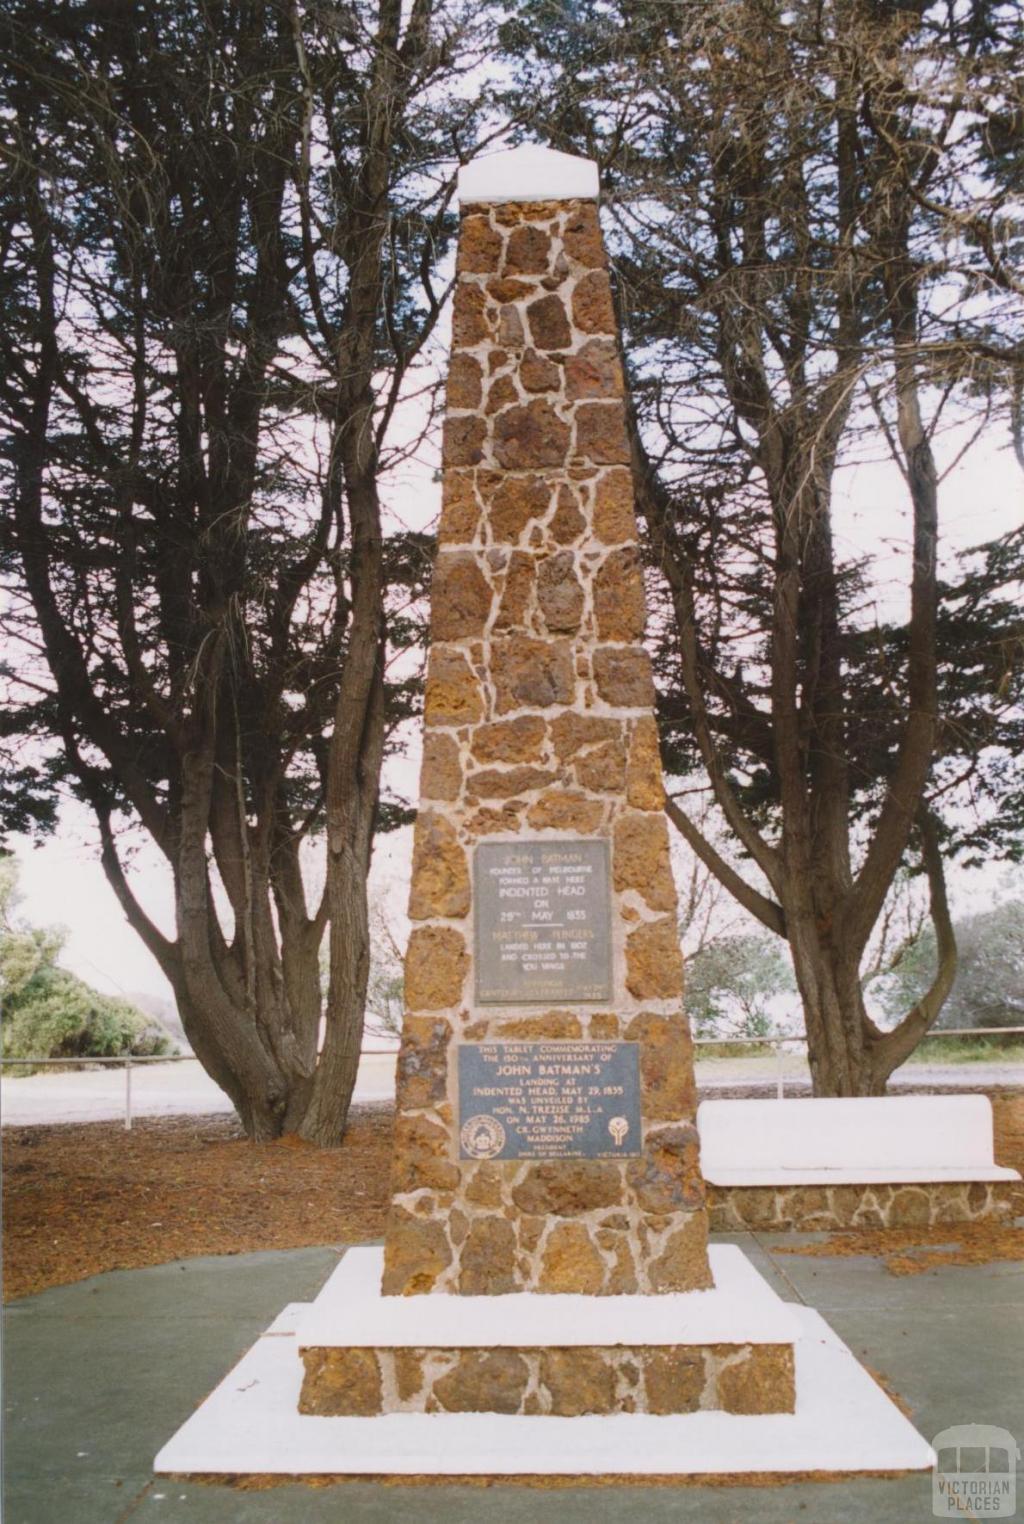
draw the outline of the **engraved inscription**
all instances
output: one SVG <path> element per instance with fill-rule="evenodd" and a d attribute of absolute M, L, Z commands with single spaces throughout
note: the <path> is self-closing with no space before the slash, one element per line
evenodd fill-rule
<path fill-rule="evenodd" d="M 565 1002 L 599 1003 L 612 999 L 608 846 L 607 841 L 570 839 L 516 843 L 488 843 L 477 846 L 474 861 L 474 903 L 476 923 L 476 1001 L 482 1004 L 519 1004 Z"/>
<path fill-rule="evenodd" d="M 539 1159 L 620 1157 L 640 1155 L 642 1142 L 639 1087 L 639 1044 L 631 1042 L 502 1042 L 462 1043 L 458 1050 L 459 1106 L 459 1154 L 462 1159 Z"/>

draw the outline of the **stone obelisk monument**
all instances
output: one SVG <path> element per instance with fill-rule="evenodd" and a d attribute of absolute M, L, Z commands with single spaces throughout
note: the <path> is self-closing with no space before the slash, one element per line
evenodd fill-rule
<path fill-rule="evenodd" d="M 645 611 L 616 324 L 596 201 L 587 195 L 482 202 L 464 182 L 444 444 L 443 504 L 434 574 L 423 762 L 413 864 L 392 1212 L 386 1233 L 385 1293 L 662 1292 L 707 1287 L 706 1224 L 698 1162 L 691 1042 L 682 1012 L 682 972 L 649 662 L 643 643 Z M 588 161 L 569 160 L 569 169 L 594 174 Z M 527 150 L 520 172 L 536 184 Z"/>
<path fill-rule="evenodd" d="M 598 215 L 596 165 L 546 150 L 521 149 L 472 164 L 460 177 L 461 218 L 444 441 L 443 501 L 434 574 L 419 810 L 415 831 L 393 1179 L 377 1320 L 388 1340 L 362 1333 L 360 1347 L 305 1345 L 302 1411 L 326 1414 L 466 1410 L 510 1413 L 681 1412 L 700 1406 L 779 1412 L 793 1405 L 791 1344 L 654 1339 L 657 1352 L 642 1347 L 660 1303 L 711 1287 L 690 1038 L 682 1009 L 682 970 L 649 660 L 643 645 L 645 606 L 615 314 Z M 560 1351 L 527 1320 L 519 1335 L 494 1321 L 505 1298 L 541 1311 L 571 1296 L 590 1328 Z M 464 1330 L 477 1317 L 483 1331 L 470 1348 Z M 430 1301 L 422 1316 L 396 1303 Z"/>
<path fill-rule="evenodd" d="M 308 1475 L 733 1475 L 928 1468 L 934 1454 L 813 1310 L 784 1303 L 735 1245 L 708 1245 L 692 1072 L 648 658 L 643 648 L 644 598 L 625 429 L 622 372 L 598 213 L 596 165 L 560 154 L 526 148 L 476 161 L 460 174 L 462 213 L 444 451 L 444 494 L 434 581 L 420 805 L 415 835 L 404 1029 L 398 1072 L 393 1197 L 384 1246 L 350 1247 L 311 1304 L 290 1306 L 156 1458 L 161 1473 Z"/>

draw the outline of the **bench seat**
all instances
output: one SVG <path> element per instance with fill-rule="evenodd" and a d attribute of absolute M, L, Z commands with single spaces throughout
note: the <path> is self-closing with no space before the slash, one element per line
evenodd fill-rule
<path fill-rule="evenodd" d="M 994 1163 L 991 1101 L 982 1095 L 703 1101 L 698 1110 L 702 1171 L 708 1184 L 725 1187 L 1019 1181 L 1019 1172 Z"/>
<path fill-rule="evenodd" d="M 710 1171 L 705 1164 L 704 1176 L 708 1183 L 725 1187 L 866 1184 L 880 1183 L 905 1184 L 940 1182 L 988 1182 L 1020 1180 L 1020 1174 L 1013 1169 L 999 1166 L 961 1166 L 925 1167 L 892 1166 L 870 1169 L 864 1166 L 817 1168 L 799 1166 L 762 1169 L 731 1169 L 714 1166 Z"/>

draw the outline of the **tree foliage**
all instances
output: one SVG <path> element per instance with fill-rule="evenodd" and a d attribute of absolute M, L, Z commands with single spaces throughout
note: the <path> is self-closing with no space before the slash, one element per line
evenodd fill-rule
<path fill-rule="evenodd" d="M 1024 1026 L 1024 900 L 1011 898 L 992 907 L 958 919 L 955 928 L 959 958 L 956 978 L 937 1025 L 941 1028 Z M 936 957 L 935 939 L 932 927 L 925 927 L 891 968 L 877 979 L 877 999 L 885 1012 L 894 1016 L 921 997 L 931 979 Z"/>
<path fill-rule="evenodd" d="M 476 97 L 490 11 L 444 0 L 116 0 L 111 4 L 0 0 L 6 175 L 0 193 L 6 323 L 0 333 L 1 466 L 14 517 L 2 543 L 14 660 L 0 670 L 12 697 L 0 740 L 10 762 L 0 801 L 8 825 L 53 827 L 55 789 L 71 790 L 96 816 L 106 872 L 127 916 L 171 981 L 190 1042 L 256 1137 L 294 1129 L 322 1143 L 339 1140 L 356 1071 L 371 955 L 365 883 L 374 831 L 396 816 L 379 794 L 382 759 L 417 696 L 398 655 L 419 640 L 426 545 L 388 524 L 388 481 L 431 425 L 439 376 L 429 352 L 444 301 L 454 162 L 469 157 L 483 126 L 528 121 L 531 135 L 599 159 L 635 405 L 631 434 L 651 571 L 666 764 L 711 796 L 737 847 L 722 853 L 703 813 L 672 800 L 669 814 L 690 847 L 749 913 L 790 945 L 819 1093 L 875 1093 L 936 1019 L 956 971 L 942 857 L 1019 851 L 1023 807 L 1024 531 L 944 559 L 941 541 L 941 459 L 975 437 L 1004 439 L 1024 464 L 1024 311 L 1019 9 L 1007 0 L 694 0 L 519 0 L 505 15 L 502 62 L 485 101 Z M 915 861 L 927 877 L 937 950 L 935 976 L 891 1029 L 872 1019 L 863 991 L 865 959 L 896 874 Z M 868 451 L 888 451 L 902 484 L 900 597 L 882 597 L 873 563 L 844 549 L 834 507 L 837 471 Z M 168 936 L 145 914 L 125 867 L 128 828 L 147 831 L 175 880 L 175 929 Z M 325 834 L 324 893 L 309 904 L 299 862 L 303 841 Z M 327 938 L 326 1002 L 318 956 Z"/>
<path fill-rule="evenodd" d="M 323 1144 L 340 1139 L 358 1061 L 368 960 L 365 882 L 374 828 L 388 821 L 378 782 L 390 735 L 415 704 L 415 683 L 388 675 L 395 654 L 420 637 L 414 608 L 425 577 L 422 540 L 387 530 L 385 484 L 430 422 L 435 376 L 418 371 L 444 300 L 437 269 L 452 235 L 450 159 L 468 151 L 476 123 L 459 81 L 475 55 L 463 15 L 444 0 L 303 4 L 298 0 L 130 0 L 103 6 L 2 0 L 4 135 L 9 166 L 0 213 L 7 318 L 0 341 L 4 481 L 15 511 L 4 559 L 11 594 L 8 633 L 19 643 L 7 740 L 44 748 L 49 777 L 88 804 L 100 829 L 105 870 L 126 914 L 170 980 L 193 1049 L 256 1137 L 295 1129 Z M 125 827 L 141 825 L 162 853 L 175 883 L 176 929 L 167 937 L 135 897 L 123 857 Z M 307 905 L 299 849 L 314 830 L 326 834 L 325 890 Z M 51 797 L 15 789 L 13 822 L 53 823 Z M 327 936 L 330 972 L 323 1046 L 318 951 Z"/>
<path fill-rule="evenodd" d="M 707 786 L 746 863 L 731 863 L 678 800 L 669 813 L 687 842 L 753 916 L 789 943 L 805 1014 L 814 1084 L 819 1093 L 876 1093 L 936 1018 L 955 974 L 955 945 L 945 900 L 943 853 L 1019 850 L 1024 629 L 1019 604 L 1024 544 L 1018 531 L 957 563 L 942 558 L 940 458 L 957 440 L 1019 440 L 1024 323 L 1020 160 L 1012 125 L 1019 122 L 1020 10 L 999 0 L 909 5 L 840 0 L 782 6 L 775 0 L 700 0 L 684 7 L 637 0 L 559 7 L 537 0 L 506 25 L 505 40 L 551 140 L 600 159 L 635 406 L 634 452 L 660 632 L 663 737 L 668 768 Z M 927 873 L 940 956 L 933 982 L 893 1029 L 882 1029 L 866 1007 L 860 968 L 899 867 L 915 860 Z M 904 491 L 891 534 L 900 541 L 903 582 L 898 599 L 880 589 L 873 560 L 845 552 L 835 515 L 836 471 L 866 452 L 890 454 Z"/>
<path fill-rule="evenodd" d="M 779 941 L 757 933 L 722 937 L 711 942 L 690 958 L 687 964 L 686 985 L 687 1014 L 697 1036 L 749 1038 L 772 1035 L 779 1023 L 772 1004 L 779 997 L 796 991 L 791 967 Z"/>

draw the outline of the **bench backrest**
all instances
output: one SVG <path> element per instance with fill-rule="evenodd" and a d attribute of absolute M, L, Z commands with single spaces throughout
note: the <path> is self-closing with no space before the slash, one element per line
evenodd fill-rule
<path fill-rule="evenodd" d="M 984 1095 L 823 1099 L 702 1101 L 697 1116 L 703 1159 L 723 1168 L 842 1168 L 854 1165 L 880 1169 L 895 1163 L 914 1168 L 993 1164 L 993 1129 L 991 1101 Z"/>

